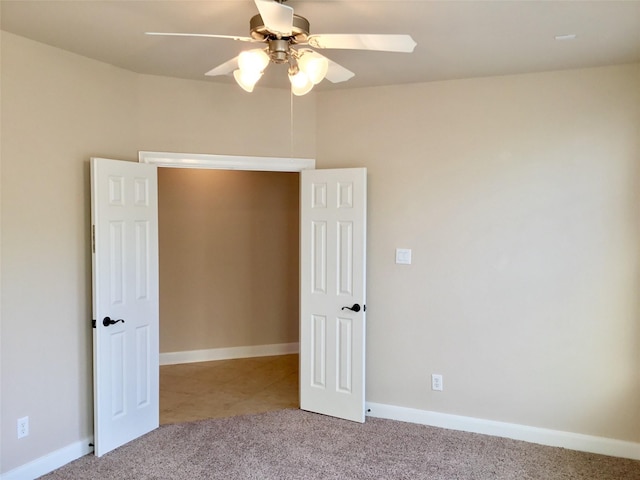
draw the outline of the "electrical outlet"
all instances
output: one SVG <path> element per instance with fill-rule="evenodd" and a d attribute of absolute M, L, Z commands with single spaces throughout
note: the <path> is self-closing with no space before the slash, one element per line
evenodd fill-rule
<path fill-rule="evenodd" d="M 27 416 L 25 417 L 19 418 L 17 421 L 17 438 L 19 439 L 25 437 L 29 435 L 29 417 Z"/>
<path fill-rule="evenodd" d="M 443 376 L 439 374 L 432 374 L 431 378 L 432 390 L 437 391 L 443 391 Z"/>

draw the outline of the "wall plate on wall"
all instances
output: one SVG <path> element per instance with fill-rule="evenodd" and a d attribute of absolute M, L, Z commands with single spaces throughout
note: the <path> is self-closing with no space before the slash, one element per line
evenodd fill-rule
<path fill-rule="evenodd" d="M 412 262 L 412 251 L 411 249 L 407 249 L 397 248 L 396 251 L 395 263 L 398 264 L 411 264 Z"/>

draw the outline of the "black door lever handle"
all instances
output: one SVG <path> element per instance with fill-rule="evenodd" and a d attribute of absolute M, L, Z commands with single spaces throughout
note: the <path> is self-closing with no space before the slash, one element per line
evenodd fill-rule
<path fill-rule="evenodd" d="M 115 324 L 119 322 L 125 323 L 124 319 L 113 320 L 109 317 L 108 316 L 103 319 L 103 322 L 102 322 L 105 327 Z"/>
<path fill-rule="evenodd" d="M 359 312 L 361 309 L 360 305 L 357 303 L 350 307 L 348 306 L 342 307 L 341 311 L 346 309 L 350 310 L 354 312 Z"/>

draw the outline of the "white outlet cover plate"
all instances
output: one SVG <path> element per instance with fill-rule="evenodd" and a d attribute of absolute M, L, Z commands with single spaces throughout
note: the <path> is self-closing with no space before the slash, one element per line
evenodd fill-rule
<path fill-rule="evenodd" d="M 411 264 L 412 262 L 412 249 L 398 248 L 396 250 L 395 263 L 398 264 Z"/>
<path fill-rule="evenodd" d="M 17 420 L 17 435 L 19 439 L 25 437 L 29 435 L 29 417 L 27 416 L 21 418 Z"/>

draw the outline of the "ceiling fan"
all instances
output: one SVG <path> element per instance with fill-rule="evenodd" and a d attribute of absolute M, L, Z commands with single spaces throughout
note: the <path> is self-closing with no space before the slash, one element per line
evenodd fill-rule
<path fill-rule="evenodd" d="M 237 83 L 246 91 L 252 92 L 267 66 L 272 62 L 278 64 L 288 64 L 288 74 L 293 95 L 304 95 L 325 78 L 333 83 L 347 81 L 355 74 L 312 49 L 346 49 L 412 53 L 417 43 L 409 35 L 381 34 L 310 34 L 310 25 L 307 19 L 293 13 L 293 8 L 283 4 L 287 0 L 254 0 L 259 13 L 250 19 L 250 37 L 209 34 L 182 33 L 146 32 L 147 35 L 179 36 L 220 38 L 253 43 L 267 44 L 261 48 L 243 51 L 237 56 L 204 74 L 210 76 L 227 75 L 232 73 Z"/>

